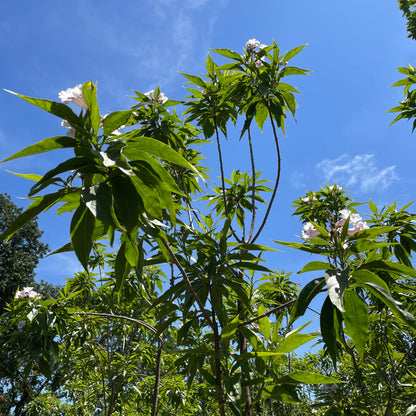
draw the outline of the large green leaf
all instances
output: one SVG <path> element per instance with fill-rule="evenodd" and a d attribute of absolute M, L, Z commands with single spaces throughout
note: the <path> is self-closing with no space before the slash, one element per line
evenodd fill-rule
<path fill-rule="evenodd" d="M 123 152 L 126 156 L 130 158 L 130 152 L 135 152 L 133 151 L 140 150 L 146 152 L 162 159 L 173 163 L 193 171 L 199 175 L 199 173 L 196 168 L 177 152 L 169 146 L 157 140 L 151 138 L 145 137 L 138 137 L 135 141 L 129 142 L 123 150 Z M 132 153 L 133 158 L 134 157 L 134 153 Z"/>
<path fill-rule="evenodd" d="M 0 162 L 1 163 L 18 158 L 37 154 L 57 149 L 68 148 L 75 147 L 77 143 L 75 139 L 65 136 L 57 136 L 55 137 L 48 138 L 29 146 L 22 150 L 7 158 Z"/>
<path fill-rule="evenodd" d="M 327 348 L 329 354 L 333 362 L 334 368 L 336 367 L 337 351 L 337 340 L 334 315 L 335 308 L 328 295 L 323 304 L 321 311 L 320 320 L 321 332 L 323 340 Z"/>
<path fill-rule="evenodd" d="M 0 235 L 0 242 L 7 238 L 8 239 L 17 231 L 28 222 L 30 221 L 40 213 L 45 210 L 49 208 L 54 204 L 62 199 L 69 192 L 66 190 L 60 190 L 57 192 L 34 198 L 34 200 L 30 206 Z"/>
<path fill-rule="evenodd" d="M 343 315 L 346 332 L 352 339 L 361 359 L 363 359 L 368 335 L 369 320 L 368 317 L 367 306 L 363 300 L 352 290 L 346 290 L 344 294 L 344 301 L 345 311 Z"/>
<path fill-rule="evenodd" d="M 126 110 L 122 111 L 119 111 L 113 112 L 106 116 L 103 122 L 104 132 L 104 136 L 108 136 L 116 130 L 123 125 L 125 125 L 129 119 L 133 111 L 134 110 Z"/>
<path fill-rule="evenodd" d="M 284 337 L 279 343 L 276 349 L 276 352 L 285 353 L 289 353 L 295 350 L 306 343 L 316 338 L 318 334 L 315 333 L 311 334 L 302 334 L 294 332 L 296 333 L 291 333 Z"/>
<path fill-rule="evenodd" d="M 70 230 L 71 241 L 78 259 L 84 268 L 84 269 L 88 271 L 88 263 L 92 245 L 92 237 L 95 226 L 95 218 L 89 209 L 84 205 L 80 205 L 75 212 L 72 218 Z"/>
<path fill-rule="evenodd" d="M 349 280 L 349 268 L 342 270 L 327 270 L 325 273 L 325 279 L 328 289 L 328 295 L 332 303 L 342 312 L 344 312 L 343 295 L 345 291 L 348 286 Z"/>
<path fill-rule="evenodd" d="M 233 59 L 237 61 L 242 61 L 242 57 L 236 52 L 232 51 L 228 49 L 211 49 L 215 52 L 223 56 Z"/>
<path fill-rule="evenodd" d="M 297 272 L 299 274 L 304 273 L 309 271 L 326 270 L 332 269 L 333 267 L 328 263 L 320 261 L 314 261 L 307 263 L 301 270 Z"/>
<path fill-rule="evenodd" d="M 78 127 L 83 128 L 78 116 L 72 111 L 70 107 L 64 104 L 44 99 L 33 98 L 16 93 L 9 90 L 4 90 L 21 98 L 37 107 L 42 109 L 56 116 L 66 120 L 74 127 Z"/>
<path fill-rule="evenodd" d="M 288 61 L 298 54 L 307 44 L 300 46 L 293 49 L 288 52 L 283 56 L 282 61 L 282 62 L 286 62 Z"/>
<path fill-rule="evenodd" d="M 126 242 L 125 244 L 125 240 L 121 245 L 116 257 L 114 268 L 115 286 L 115 292 L 119 293 L 124 284 L 126 278 L 131 270 L 131 266 L 127 261 L 125 254 Z"/>
<path fill-rule="evenodd" d="M 402 303 L 396 300 L 383 288 L 373 283 L 366 283 L 365 286 L 370 292 L 372 294 L 380 300 L 391 310 L 394 315 L 398 317 L 402 320 L 408 325 L 416 332 L 416 319 L 407 309 L 403 308 Z"/>
<path fill-rule="evenodd" d="M 91 120 L 91 124 L 93 128 L 95 135 L 97 135 L 99 130 L 101 121 L 99 108 L 98 106 L 96 93 L 97 89 L 97 84 L 94 85 L 91 81 L 84 83 L 82 89 L 84 98 L 88 107 Z"/>
<path fill-rule="evenodd" d="M 385 291 L 389 292 L 389 290 L 388 286 L 383 279 L 382 279 L 374 273 L 369 270 L 363 269 L 357 269 L 352 273 L 352 277 L 356 280 L 356 284 L 360 286 L 362 286 L 366 283 L 372 283 L 384 288 Z"/>
<path fill-rule="evenodd" d="M 83 201 L 95 218 L 122 231 L 124 231 L 123 227 L 119 224 L 114 211 L 112 189 L 104 182 L 100 182 L 89 187 L 83 187 L 81 191 L 81 197 Z"/>
<path fill-rule="evenodd" d="M 322 290 L 325 284 L 325 278 L 321 277 L 311 281 L 303 288 L 299 294 L 297 299 L 292 309 L 289 324 L 290 325 L 299 317 L 304 315 L 305 312 L 313 298 Z"/>
<path fill-rule="evenodd" d="M 387 260 L 374 260 L 360 265 L 359 270 L 365 269 L 374 270 L 379 270 L 396 273 L 401 275 L 407 276 L 416 277 L 416 270 L 403 264 Z"/>

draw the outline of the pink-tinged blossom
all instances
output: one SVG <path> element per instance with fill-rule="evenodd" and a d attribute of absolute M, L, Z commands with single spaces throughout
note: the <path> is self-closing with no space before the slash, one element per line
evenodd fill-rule
<path fill-rule="evenodd" d="M 67 90 L 59 92 L 59 97 L 63 103 L 67 104 L 69 103 L 73 103 L 78 106 L 84 109 L 88 109 L 88 106 L 83 96 L 82 89 L 82 84 L 80 84 L 72 88 L 68 88 Z"/>
<path fill-rule="evenodd" d="M 164 93 L 160 93 L 157 99 L 157 102 L 164 104 L 168 99 L 168 98 Z M 150 100 L 155 101 L 154 90 L 147 91 L 144 95 L 150 99 Z"/>
<path fill-rule="evenodd" d="M 21 320 L 17 325 L 17 328 L 19 332 L 22 332 L 25 325 L 26 325 L 26 321 L 25 320 Z"/>
<path fill-rule="evenodd" d="M 24 287 L 22 290 L 17 292 L 15 296 L 16 299 L 27 299 L 40 298 L 40 294 L 33 290 L 33 287 Z"/>
<path fill-rule="evenodd" d="M 309 240 L 310 238 L 318 236 L 320 234 L 318 230 L 314 227 L 312 223 L 309 222 L 305 224 L 303 229 L 302 232 L 302 238 L 306 239 L 304 240 Z"/>
<path fill-rule="evenodd" d="M 74 138 L 75 136 L 75 130 L 66 119 L 61 122 L 61 126 L 68 129 L 67 134 L 68 137 Z"/>
<path fill-rule="evenodd" d="M 350 218 L 349 223 L 349 224 L 353 227 L 348 230 L 348 235 L 353 235 L 359 231 L 369 228 L 367 224 L 364 222 L 359 214 L 353 213 L 349 210 L 348 209 L 344 209 L 339 212 L 341 216 L 341 219 L 334 225 L 337 227 L 342 227 L 345 223 L 348 218 Z"/>
<path fill-rule="evenodd" d="M 353 235 L 358 232 L 367 229 L 369 229 L 368 225 L 364 222 L 362 221 L 358 221 L 360 222 L 353 223 L 353 228 L 348 230 L 348 235 Z"/>
<path fill-rule="evenodd" d="M 255 64 L 257 68 L 262 67 L 264 64 L 264 57 L 260 58 L 262 59 L 256 61 Z"/>
<path fill-rule="evenodd" d="M 254 39 L 249 39 L 246 44 L 246 46 L 249 50 L 253 51 L 258 47 L 260 46 L 260 42 L 257 40 L 253 38 Z"/>

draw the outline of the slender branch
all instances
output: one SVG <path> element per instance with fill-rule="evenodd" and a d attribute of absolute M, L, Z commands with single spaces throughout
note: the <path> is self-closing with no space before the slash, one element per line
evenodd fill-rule
<path fill-rule="evenodd" d="M 157 416 L 158 408 L 157 410 L 160 383 L 161 365 L 161 356 L 164 344 L 163 340 L 162 335 L 158 335 L 158 348 L 156 361 L 155 380 L 154 393 L 152 407 L 151 416 Z M 75 313 L 70 313 L 71 315 L 103 317 L 109 319 L 120 319 L 134 323 L 142 326 L 151 331 L 152 333 L 157 334 L 158 330 L 144 321 L 138 319 L 125 316 L 121 315 L 117 315 L 108 313 L 90 312 L 73 312 Z"/>
<path fill-rule="evenodd" d="M 295 300 L 291 300 L 270 310 L 265 313 L 261 315 L 251 319 L 245 322 L 239 324 L 238 326 L 246 326 L 251 324 L 252 323 L 265 317 L 267 317 L 273 313 L 281 309 L 283 309 L 291 305 L 297 301 Z"/>
<path fill-rule="evenodd" d="M 170 247 L 167 241 L 162 238 L 161 240 L 163 244 L 169 253 L 173 262 L 179 270 L 182 276 L 187 287 L 191 293 L 194 299 L 198 305 L 202 314 L 204 318 L 207 322 L 211 329 L 215 329 L 213 323 L 203 305 L 198 295 L 192 286 L 189 280 L 186 272 L 173 252 Z"/>
<path fill-rule="evenodd" d="M 281 168 L 281 156 L 276 127 L 271 114 L 268 102 L 266 100 L 266 105 L 269 112 L 270 119 L 273 131 L 277 156 L 277 168 L 275 184 L 271 198 L 267 208 L 267 210 L 262 222 L 256 234 L 250 243 L 254 243 L 260 234 L 265 225 L 269 215 L 276 195 L 280 180 Z"/>
<path fill-rule="evenodd" d="M 253 147 L 251 137 L 251 132 L 249 127 L 248 129 L 248 139 L 250 154 L 250 159 L 252 171 L 252 217 L 251 224 L 248 236 L 247 235 L 246 243 L 248 243 L 253 235 L 256 217 L 255 195 L 256 175 L 254 156 Z"/>
<path fill-rule="evenodd" d="M 228 210 L 226 197 L 225 190 L 225 185 L 224 172 L 223 163 L 222 152 L 219 137 L 218 127 L 217 126 L 216 119 L 214 119 L 215 131 L 216 135 L 217 149 L 218 153 L 219 161 L 221 176 L 221 181 L 222 195 L 224 207 L 224 211 L 227 218 L 228 218 Z M 231 225 L 230 224 L 230 229 L 234 237 L 237 241 L 241 243 L 242 241 L 236 234 Z"/>

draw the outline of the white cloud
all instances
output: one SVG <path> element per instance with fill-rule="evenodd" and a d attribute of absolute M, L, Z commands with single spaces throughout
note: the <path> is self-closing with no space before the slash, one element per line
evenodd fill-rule
<path fill-rule="evenodd" d="M 378 190 L 384 190 L 398 179 L 395 165 L 382 168 L 377 167 L 374 159 L 374 155 L 370 154 L 364 154 L 351 157 L 347 154 L 344 154 L 335 159 L 325 159 L 316 165 L 323 173 L 327 182 L 334 183 L 346 187 L 354 187 L 363 192 Z"/>

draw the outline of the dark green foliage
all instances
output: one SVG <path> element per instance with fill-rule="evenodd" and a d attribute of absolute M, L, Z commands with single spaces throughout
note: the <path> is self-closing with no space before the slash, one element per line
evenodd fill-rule
<path fill-rule="evenodd" d="M 27 223 L 22 227 L 10 238 L 8 242 L 0 241 L 0 311 L 3 311 L 6 304 L 12 300 L 18 288 L 33 285 L 35 273 L 35 269 L 40 259 L 47 253 L 48 249 L 47 245 L 39 241 L 42 234 L 38 227 L 36 218 Z M 15 205 L 7 194 L 0 194 L 0 233 L 7 229 L 22 212 L 23 210 Z"/>

